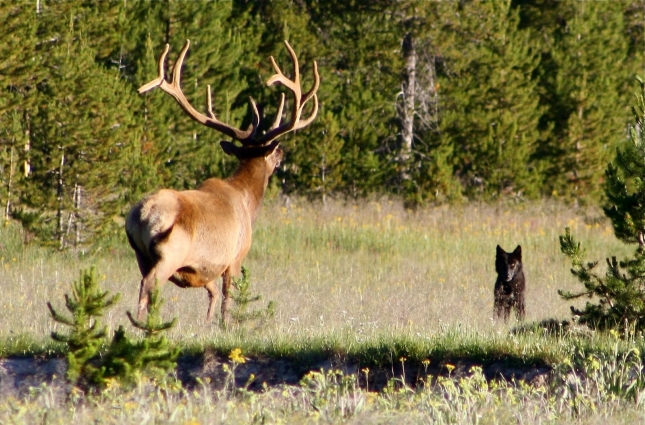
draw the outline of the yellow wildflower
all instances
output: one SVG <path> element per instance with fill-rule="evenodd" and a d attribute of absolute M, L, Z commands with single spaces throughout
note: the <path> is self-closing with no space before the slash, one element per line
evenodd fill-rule
<path fill-rule="evenodd" d="M 246 361 L 246 360 L 242 355 L 241 349 L 240 348 L 236 348 L 231 351 L 229 355 L 229 359 L 234 363 L 238 364 L 247 362 Z"/>

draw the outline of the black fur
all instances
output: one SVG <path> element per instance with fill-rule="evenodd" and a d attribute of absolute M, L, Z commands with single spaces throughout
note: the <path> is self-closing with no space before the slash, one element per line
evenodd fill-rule
<path fill-rule="evenodd" d="M 511 309 L 514 308 L 518 320 L 524 320 L 525 314 L 525 304 L 524 300 L 525 284 L 525 278 L 523 273 L 521 248 L 520 244 L 512 253 L 507 253 L 497 244 L 496 260 L 495 264 L 497 275 L 494 292 L 494 313 L 496 318 L 503 318 L 506 322 L 510 315 Z"/>

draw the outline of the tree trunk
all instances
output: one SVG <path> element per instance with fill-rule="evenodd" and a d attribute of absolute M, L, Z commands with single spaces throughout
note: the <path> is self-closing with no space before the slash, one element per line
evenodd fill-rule
<path fill-rule="evenodd" d="M 411 158 L 414 133 L 415 101 L 417 56 L 413 34 L 409 33 L 405 35 L 402 44 L 402 50 L 404 61 L 404 69 L 402 79 L 402 106 L 399 110 L 400 119 L 402 124 L 400 149 L 398 157 L 398 161 L 400 165 L 399 175 L 401 181 L 409 179 L 409 163 Z"/>
<path fill-rule="evenodd" d="M 30 164 L 30 150 L 31 146 L 30 141 L 30 118 L 29 114 L 25 114 L 25 118 L 26 128 L 25 132 L 24 159 L 24 177 L 29 177 L 31 169 Z"/>
<path fill-rule="evenodd" d="M 75 234 L 75 247 L 80 245 L 81 239 L 81 230 L 80 213 L 82 202 L 81 203 L 82 197 L 82 187 L 76 183 L 75 187 L 74 200 L 74 214 L 75 222 L 74 220 Z"/>
<path fill-rule="evenodd" d="M 8 221 L 10 213 L 11 207 L 12 185 L 13 181 L 14 167 L 14 148 L 13 145 L 10 149 L 10 156 L 9 173 L 7 187 L 7 198 L 5 208 L 5 221 Z"/>
<path fill-rule="evenodd" d="M 64 150 L 62 150 L 61 155 L 61 159 L 58 178 L 57 193 L 57 199 L 58 203 L 57 214 L 58 227 L 57 231 L 59 240 L 59 249 L 65 249 L 65 242 L 64 219 L 63 215 L 64 205 L 64 189 L 63 172 L 64 168 L 65 158 Z"/>

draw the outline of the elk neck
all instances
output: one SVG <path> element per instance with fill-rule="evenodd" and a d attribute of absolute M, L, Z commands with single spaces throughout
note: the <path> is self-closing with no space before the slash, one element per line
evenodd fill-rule
<path fill-rule="evenodd" d="M 254 221 L 258 212 L 268 184 L 268 181 L 273 171 L 269 170 L 269 166 L 264 157 L 260 157 L 241 160 L 235 172 L 226 180 L 229 184 L 237 189 L 243 196 L 246 204 L 251 215 L 251 220 Z"/>

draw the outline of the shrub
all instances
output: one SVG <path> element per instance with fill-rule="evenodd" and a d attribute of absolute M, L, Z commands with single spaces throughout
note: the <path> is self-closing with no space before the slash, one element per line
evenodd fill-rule
<path fill-rule="evenodd" d="M 96 371 L 92 361 L 97 357 L 106 337 L 106 328 L 99 326 L 98 317 L 103 316 L 103 312 L 118 301 L 120 294 L 108 298 L 108 292 L 101 292 L 98 284 L 98 280 L 95 268 L 81 271 L 79 280 L 72 284 L 72 296 L 65 294 L 65 302 L 67 310 L 71 313 L 71 318 L 58 313 L 48 301 L 47 305 L 54 320 L 71 328 L 68 334 L 63 334 L 53 331 L 51 335 L 54 340 L 65 343 L 68 350 L 66 357 L 68 367 L 67 372 L 67 378 L 75 383 L 84 377 L 92 376 Z"/>
<path fill-rule="evenodd" d="M 115 331 L 112 340 L 107 345 L 105 327 L 100 326 L 98 318 L 103 316 L 105 310 L 115 304 L 119 298 L 119 294 L 109 297 L 107 291 L 102 292 L 99 287 L 96 269 L 81 270 L 81 278 L 72 284 L 72 296 L 65 295 L 66 306 L 73 317 L 67 317 L 57 312 L 48 301 L 47 305 L 54 320 L 71 328 L 67 334 L 52 332 L 52 339 L 65 343 L 68 351 L 66 357 L 68 366 L 67 379 L 74 384 L 84 387 L 104 387 L 109 382 L 114 380 L 127 384 L 136 383 L 143 375 L 160 380 L 176 367 L 175 361 L 179 353 L 179 348 L 172 348 L 162 332 L 174 327 L 175 321 L 165 322 L 161 319 L 160 310 L 163 301 L 159 299 L 158 289 L 152 292 L 149 305 L 149 313 L 145 322 L 138 322 L 128 313 L 131 323 L 145 333 L 144 338 L 138 341 L 134 341 L 128 338 L 122 325 Z"/>
<path fill-rule="evenodd" d="M 275 313 L 275 303 L 269 300 L 267 307 L 262 309 L 250 309 L 252 303 L 256 302 L 261 300 L 261 295 L 254 295 L 251 291 L 251 285 L 250 274 L 246 268 L 242 266 L 242 277 L 238 279 L 233 279 L 232 283 L 233 289 L 231 297 L 235 303 L 235 307 L 232 313 L 232 317 L 235 322 L 240 323 L 261 318 L 267 318 L 272 317 Z"/>
<path fill-rule="evenodd" d="M 599 261 L 585 263 L 583 250 L 567 228 L 564 235 L 560 236 L 561 251 L 571 259 L 573 267 L 571 271 L 584 286 L 584 290 L 576 293 L 557 291 L 566 300 L 585 296 L 596 297 L 597 303 L 587 302 L 585 308 L 581 310 L 571 307 L 573 314 L 583 323 L 592 328 L 605 329 L 613 329 L 621 327 L 632 331 L 645 329 L 645 83 L 641 78 L 636 78 L 640 84 L 640 92 L 636 97 L 636 106 L 632 108 L 636 122 L 630 131 L 630 142 L 622 149 L 618 149 L 614 163 L 609 163 L 605 173 L 606 179 L 604 190 L 607 201 L 603 209 L 605 214 L 611 221 L 616 237 L 626 244 L 637 244 L 633 257 L 619 262 L 614 255 L 607 262 L 608 269 L 603 277 L 595 271 Z"/>

